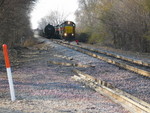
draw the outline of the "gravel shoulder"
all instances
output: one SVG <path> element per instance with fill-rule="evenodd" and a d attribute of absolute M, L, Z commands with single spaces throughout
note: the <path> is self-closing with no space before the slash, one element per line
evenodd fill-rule
<path fill-rule="evenodd" d="M 109 52 L 115 54 L 121 55 L 122 57 L 122 55 L 128 58 L 139 60 L 146 61 L 144 62 L 149 62 L 150 64 L 150 53 L 144 53 L 129 51 L 127 51 L 119 49 L 111 48 L 113 47 L 102 46 L 99 44 L 95 44 L 93 45 L 84 43 L 80 43 L 81 45 L 86 47 L 98 49 Z M 73 43 L 75 43 L 74 41 Z"/>
<path fill-rule="evenodd" d="M 71 71 L 76 67 L 70 67 L 58 65 L 50 64 L 46 63 L 50 60 L 53 60 L 67 62 L 68 60 L 57 57 L 54 55 L 63 55 L 69 57 L 68 55 L 73 52 L 73 61 L 68 62 L 79 62 L 85 64 L 89 64 L 98 61 L 94 58 L 89 60 L 87 55 L 83 55 L 83 57 L 80 53 L 73 51 L 67 51 L 64 47 L 56 45 L 50 42 L 51 43 L 44 43 L 38 44 L 33 47 L 27 48 L 21 48 L 17 52 L 19 53 L 16 59 L 11 58 L 12 62 L 12 69 L 15 88 L 16 96 L 17 100 L 15 102 L 11 102 L 10 99 L 8 83 L 3 61 L 1 59 L 0 76 L 0 113 L 58 113 L 130 113 L 119 105 L 113 102 L 107 98 L 84 86 L 75 82 L 70 78 L 75 74 Z M 79 69 L 83 70 L 86 68 L 81 68 Z M 82 57 L 80 61 L 79 57 Z M 10 57 L 13 56 L 11 53 Z M 2 58 L 2 53 L 1 56 Z"/>

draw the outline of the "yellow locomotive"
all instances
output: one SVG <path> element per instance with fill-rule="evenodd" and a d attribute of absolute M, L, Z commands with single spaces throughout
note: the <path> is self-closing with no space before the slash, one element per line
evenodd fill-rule
<path fill-rule="evenodd" d="M 75 39 L 75 23 L 71 21 L 66 21 L 60 25 L 59 24 L 59 28 L 58 25 L 56 30 L 59 34 L 62 40 L 63 39 L 69 41 L 74 41 Z"/>

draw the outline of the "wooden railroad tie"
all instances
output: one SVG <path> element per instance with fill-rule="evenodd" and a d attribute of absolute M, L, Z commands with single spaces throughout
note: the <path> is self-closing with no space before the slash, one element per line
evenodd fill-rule
<path fill-rule="evenodd" d="M 84 68 L 91 67 L 96 67 L 93 65 L 88 65 L 76 63 L 72 63 L 60 62 L 52 61 L 48 61 L 48 65 L 49 63 L 58 65 L 69 66 L 80 67 Z"/>

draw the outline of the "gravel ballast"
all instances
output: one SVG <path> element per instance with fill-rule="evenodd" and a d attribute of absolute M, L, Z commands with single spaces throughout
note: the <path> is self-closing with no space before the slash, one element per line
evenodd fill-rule
<path fill-rule="evenodd" d="M 23 56 L 18 59 L 18 64 L 16 67 L 15 62 L 12 70 L 17 101 L 11 103 L 10 99 L 8 83 L 6 74 L 5 70 L 0 72 L 0 113 L 59 113 L 130 113 L 119 105 L 113 102 L 109 99 L 90 89 L 78 83 L 70 78 L 75 74 L 71 71 L 74 69 L 79 69 L 86 73 L 92 74 L 97 77 L 104 79 L 113 83 L 113 79 L 110 79 L 106 76 L 110 75 L 111 77 L 118 74 L 119 76 L 123 71 L 125 74 L 125 70 L 119 69 L 118 67 L 108 64 L 104 62 L 83 54 L 69 49 L 53 43 L 49 41 L 48 46 L 44 47 L 44 43 L 42 48 L 30 48 L 29 51 L 34 54 L 31 54 L 27 52 L 25 53 L 22 51 L 25 55 L 21 55 Z M 92 64 L 96 66 L 96 67 L 81 68 L 77 67 L 65 66 L 50 64 L 46 63 L 50 60 L 54 60 L 59 61 L 66 62 L 66 59 L 61 59 L 55 55 L 63 55 L 69 57 L 73 57 L 73 60 L 68 62 L 71 62 L 85 64 Z M 125 84 L 119 86 L 123 88 Z M 118 81 L 121 80 L 117 77 Z M 118 88 L 119 85 L 115 84 Z M 118 70 L 122 70 L 119 73 Z"/>
<path fill-rule="evenodd" d="M 150 103 L 150 79 L 148 77 L 144 77 L 140 75 L 130 71 L 124 69 L 114 65 L 108 63 L 94 58 L 90 58 L 89 60 L 89 56 L 84 55 L 79 53 L 78 55 L 76 54 L 74 55 L 74 51 L 70 52 L 69 50 L 70 53 L 65 52 L 65 55 L 70 55 L 68 54 L 75 56 L 74 57 L 77 62 L 82 62 L 84 64 L 88 64 L 95 65 L 94 69 L 93 67 L 83 69 L 79 69 L 83 72 L 93 76 L 98 79 L 100 79 L 106 81 L 110 83 L 117 88 L 118 88 L 140 99 L 148 103 Z M 86 44 L 82 46 L 85 46 L 86 48 Z M 91 47 L 92 49 L 92 46 Z M 81 59 L 78 59 L 79 58 Z"/>

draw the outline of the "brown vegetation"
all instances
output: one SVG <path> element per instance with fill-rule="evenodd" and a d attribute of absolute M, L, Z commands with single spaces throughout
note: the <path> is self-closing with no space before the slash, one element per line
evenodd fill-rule
<path fill-rule="evenodd" d="M 110 44 L 117 48 L 128 50 L 143 52 L 150 52 L 150 4 L 149 0 L 98 0 L 79 0 L 79 8 L 76 14 L 77 26 L 80 28 L 78 28 L 81 33 L 84 32 L 90 35 L 89 41 L 90 43 L 101 42 L 104 44 Z"/>
<path fill-rule="evenodd" d="M 26 39 L 30 38 L 32 35 L 32 33 L 30 25 L 29 17 L 29 13 L 31 9 L 31 6 L 35 0 L 1 0 L 0 5 L 0 45 L 3 45 L 1 44 L 6 43 L 10 47 L 19 46 L 23 44 Z"/>

